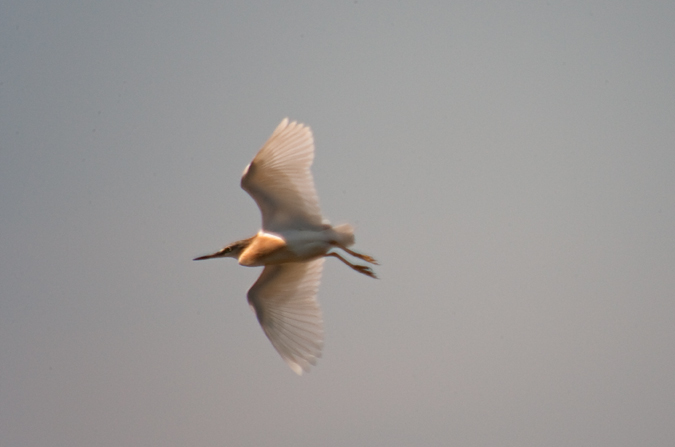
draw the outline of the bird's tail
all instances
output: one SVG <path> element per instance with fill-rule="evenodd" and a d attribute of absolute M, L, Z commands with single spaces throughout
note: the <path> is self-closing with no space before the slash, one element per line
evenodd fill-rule
<path fill-rule="evenodd" d="M 343 224 L 333 227 L 335 233 L 336 239 L 338 243 L 344 246 L 349 246 L 353 245 L 355 241 L 354 234 L 354 228 L 349 224 Z"/>

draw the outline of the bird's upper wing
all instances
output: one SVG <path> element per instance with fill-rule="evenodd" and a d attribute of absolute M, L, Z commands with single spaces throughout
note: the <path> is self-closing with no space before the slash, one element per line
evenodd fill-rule
<path fill-rule="evenodd" d="M 309 262 L 279 264 L 266 266 L 258 279 L 248 292 L 248 301 L 255 312 L 265 333 L 277 351 L 294 372 L 301 375 L 303 371 L 308 371 L 310 366 L 315 364 L 323 345 L 323 335 L 322 314 L 316 297 L 320 281 L 324 258 L 320 258 Z"/>
<path fill-rule="evenodd" d="M 280 124 L 244 171 L 240 185 L 256 202 L 262 212 L 262 228 L 269 231 L 279 231 L 285 229 L 307 229 L 321 227 L 322 219 L 313 179 L 310 169 L 314 156 L 314 142 L 310 128 L 295 122 L 289 123 L 287 117 Z"/>

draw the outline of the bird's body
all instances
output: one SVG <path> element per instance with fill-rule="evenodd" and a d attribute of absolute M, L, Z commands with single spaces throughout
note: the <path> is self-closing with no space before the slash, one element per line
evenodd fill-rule
<path fill-rule="evenodd" d="M 257 266 L 295 262 L 304 262 L 324 255 L 337 244 L 348 245 L 344 242 L 350 235 L 341 233 L 332 227 L 328 226 L 324 229 L 318 230 L 285 230 L 278 234 L 261 231 L 253 238 L 249 246 L 245 248 L 238 258 L 238 262 L 244 266 Z M 351 228 L 344 229 L 351 232 Z"/>
<path fill-rule="evenodd" d="M 367 262 L 377 264 L 372 257 L 355 252 L 347 248 L 355 243 L 353 229 L 348 223 L 333 227 L 322 218 L 310 169 L 314 154 L 313 138 L 309 127 L 284 119 L 242 174 L 241 185 L 257 203 L 262 213 L 263 228 L 253 237 L 235 242 L 213 254 L 195 258 L 199 260 L 221 257 L 235 257 L 242 266 L 266 266 L 261 275 L 248 292 L 248 301 L 255 312 L 264 331 L 281 356 L 297 374 L 307 371 L 320 355 L 323 342 L 323 334 L 321 312 L 316 299 L 324 257 L 335 257 L 357 271 L 375 279 L 375 275 L 370 267 L 351 263 L 334 250 L 339 249 Z"/>

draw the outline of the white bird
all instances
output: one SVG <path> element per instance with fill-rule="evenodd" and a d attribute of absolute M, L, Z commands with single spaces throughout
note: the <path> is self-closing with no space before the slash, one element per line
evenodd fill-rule
<path fill-rule="evenodd" d="M 212 254 L 195 258 L 199 260 L 222 257 L 234 257 L 242 266 L 264 266 L 264 270 L 248 292 L 248 300 L 269 340 L 290 368 L 299 375 L 316 363 L 323 347 L 323 325 L 321 311 L 316 297 L 325 257 L 335 257 L 358 272 L 377 278 L 370 267 L 351 263 L 333 249 L 340 249 L 353 256 L 372 264 L 378 264 L 372 257 L 348 249 L 354 242 L 354 230 L 349 223 L 333 227 L 322 217 L 310 168 L 314 157 L 314 142 L 310 127 L 284 119 L 243 172 L 241 187 L 255 200 L 262 214 L 262 229 L 253 237 L 235 242 Z"/>

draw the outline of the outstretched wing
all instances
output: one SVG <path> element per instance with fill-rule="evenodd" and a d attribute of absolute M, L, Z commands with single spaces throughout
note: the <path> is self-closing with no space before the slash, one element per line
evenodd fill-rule
<path fill-rule="evenodd" d="M 314 156 L 314 142 L 310 128 L 295 122 L 289 123 L 287 117 L 280 124 L 244 171 L 240 185 L 256 202 L 262 213 L 262 226 L 264 230 L 277 232 L 286 229 L 313 229 L 321 226 L 322 219 L 315 187 L 310 169 Z"/>
<path fill-rule="evenodd" d="M 316 297 L 321 277 L 324 257 L 309 262 L 291 263 L 266 266 L 258 279 L 248 292 L 248 301 L 255 312 L 263 330 L 277 351 L 294 372 L 300 375 L 314 365 L 320 356 L 323 343 L 323 335 L 322 314 Z"/>

